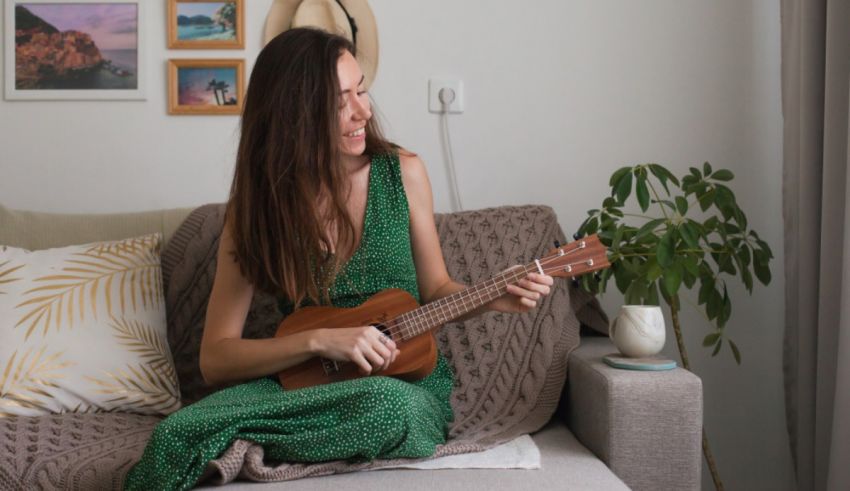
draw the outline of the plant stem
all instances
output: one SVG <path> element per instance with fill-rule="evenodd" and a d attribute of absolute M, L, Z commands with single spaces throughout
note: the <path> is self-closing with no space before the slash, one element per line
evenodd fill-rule
<path fill-rule="evenodd" d="M 676 338 L 679 352 L 684 368 L 691 372 L 689 360 L 683 338 L 678 315 L 679 307 L 678 296 L 674 295 L 668 304 L 670 308 L 674 331 Z M 713 455 L 710 448 L 705 428 L 703 426 L 702 435 L 702 449 L 712 477 L 713 482 L 717 491 L 723 491 L 724 487 L 719 475 Z"/>

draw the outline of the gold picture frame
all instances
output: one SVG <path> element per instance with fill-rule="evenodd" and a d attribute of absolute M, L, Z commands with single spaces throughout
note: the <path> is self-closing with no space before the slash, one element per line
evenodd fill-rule
<path fill-rule="evenodd" d="M 245 86 L 244 59 L 169 59 L 168 64 L 168 113 L 184 115 L 237 115 L 241 113 L 244 102 Z"/>
<path fill-rule="evenodd" d="M 244 0 L 168 0 L 167 18 L 168 28 L 168 49 L 244 49 Z M 227 9 L 226 13 L 221 11 Z"/>

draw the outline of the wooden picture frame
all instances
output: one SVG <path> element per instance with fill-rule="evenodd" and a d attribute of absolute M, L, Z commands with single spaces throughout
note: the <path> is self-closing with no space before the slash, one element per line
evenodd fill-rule
<path fill-rule="evenodd" d="M 244 49 L 244 0 L 168 0 L 167 17 L 168 49 Z M 227 21 L 223 23 L 217 20 L 221 11 L 227 5 L 230 9 L 226 17 Z"/>
<path fill-rule="evenodd" d="M 149 2 L 138 0 L 75 0 L 71 2 L 60 2 L 56 0 L 5 0 L 4 58 L 5 100 L 144 100 L 146 96 L 146 11 Z M 23 56 L 25 61 L 17 64 L 17 56 Z M 19 28 L 26 33 L 21 36 L 15 35 Z"/>
<path fill-rule="evenodd" d="M 245 90 L 244 59 L 169 59 L 168 64 L 168 113 L 187 115 L 240 115 L 243 107 Z"/>

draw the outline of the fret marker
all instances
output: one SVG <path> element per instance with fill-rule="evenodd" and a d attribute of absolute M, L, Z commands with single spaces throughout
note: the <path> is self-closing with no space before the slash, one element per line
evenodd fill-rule
<path fill-rule="evenodd" d="M 545 275 L 545 274 L 538 259 L 536 259 L 534 260 L 539 272 L 541 275 Z"/>

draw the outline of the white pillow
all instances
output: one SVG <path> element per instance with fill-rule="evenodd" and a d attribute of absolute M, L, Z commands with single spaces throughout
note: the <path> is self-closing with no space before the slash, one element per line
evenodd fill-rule
<path fill-rule="evenodd" d="M 160 259 L 162 240 L 161 233 L 128 239 L 36 251 L 0 245 L 0 417 L 13 415 L 32 416 L 54 413 L 118 411 L 166 415 L 180 408 L 179 387 L 166 336 L 166 321 Z"/>

